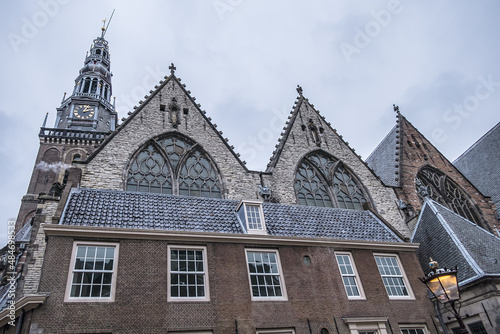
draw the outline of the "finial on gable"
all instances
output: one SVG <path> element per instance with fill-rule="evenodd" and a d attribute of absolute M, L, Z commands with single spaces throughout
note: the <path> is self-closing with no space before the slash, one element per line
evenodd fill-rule
<path fill-rule="evenodd" d="M 172 62 L 171 65 L 169 67 L 171 74 L 174 75 L 176 68 Z"/>
<path fill-rule="evenodd" d="M 400 110 L 399 112 L 399 106 L 396 106 L 394 103 L 393 105 L 394 111 L 399 114 Z"/>
<path fill-rule="evenodd" d="M 303 94 L 303 90 L 301 86 L 299 85 L 298 84 L 296 89 L 300 96 L 304 95 Z"/>

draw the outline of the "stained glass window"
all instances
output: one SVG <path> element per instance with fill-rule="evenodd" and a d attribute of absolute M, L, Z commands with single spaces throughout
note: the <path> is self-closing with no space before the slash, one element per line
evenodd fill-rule
<path fill-rule="evenodd" d="M 319 151 L 310 154 L 303 159 L 299 164 L 295 177 L 294 188 L 296 193 L 298 204 L 302 205 L 326 207 L 337 207 L 349 209 L 363 209 L 363 205 L 368 202 L 364 193 L 362 187 L 353 174 L 337 159 L 323 152 Z"/>
<path fill-rule="evenodd" d="M 192 141 L 178 135 L 170 135 L 161 137 L 146 144 L 135 156 L 129 165 L 126 189 L 130 191 L 150 192 L 157 193 L 218 198 L 222 198 L 219 177 L 216 167 L 202 148 Z"/>
<path fill-rule="evenodd" d="M 425 187 L 430 198 L 465 218 L 479 225 L 483 226 L 482 221 L 478 212 L 474 207 L 466 193 L 455 184 L 450 177 L 441 172 L 430 167 L 425 167 L 417 173 L 417 184 L 419 183 Z"/>

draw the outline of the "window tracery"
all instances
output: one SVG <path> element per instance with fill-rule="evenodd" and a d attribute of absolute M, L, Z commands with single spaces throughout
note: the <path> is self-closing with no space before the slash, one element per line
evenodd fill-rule
<path fill-rule="evenodd" d="M 217 198 L 222 198 L 222 193 L 217 169 L 203 149 L 193 142 L 178 135 L 169 135 L 151 141 L 136 154 L 129 165 L 126 188 L 130 191 L 150 192 L 157 193 Z"/>
<path fill-rule="evenodd" d="M 479 214 L 472 203 L 470 199 L 463 190 L 462 190 L 444 173 L 427 166 L 419 171 L 416 178 L 417 190 L 419 190 L 418 185 L 425 187 L 426 193 L 430 198 L 455 212 L 465 218 L 481 226 L 483 225 Z M 423 200 L 422 192 L 419 192 L 419 197 Z"/>
<path fill-rule="evenodd" d="M 296 193 L 298 204 L 302 205 L 326 207 L 337 207 L 341 208 L 362 210 L 364 204 L 369 202 L 364 192 L 362 186 L 352 173 L 337 159 L 321 151 L 317 151 L 308 155 L 300 162 L 296 172 L 294 187 Z"/>

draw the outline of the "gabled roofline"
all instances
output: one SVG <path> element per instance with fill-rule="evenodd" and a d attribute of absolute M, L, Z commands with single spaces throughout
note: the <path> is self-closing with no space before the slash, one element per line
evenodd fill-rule
<path fill-rule="evenodd" d="M 361 163 L 365 165 L 367 169 L 371 172 L 374 177 L 380 181 L 383 186 L 390 188 L 394 188 L 394 187 L 386 185 L 380 178 L 368 165 L 343 138 L 337 131 L 337 130 L 332 127 L 330 122 L 327 122 L 325 116 L 321 115 L 318 110 L 314 109 L 314 105 L 310 104 L 308 98 L 304 97 L 300 92 L 296 103 L 296 104 L 289 117 L 288 123 L 286 128 L 282 135 L 278 140 L 277 148 L 273 153 L 268 164 L 265 173 L 271 173 L 279 160 L 285 143 L 288 139 L 292 127 L 298 115 L 302 103 L 307 102 L 309 105 L 323 121 L 330 130 L 335 133 L 345 146 L 350 150 L 352 154 L 358 158 Z M 330 154 L 332 154 L 326 150 L 322 149 L 324 151 Z M 338 160 L 342 161 L 341 159 Z"/>
<path fill-rule="evenodd" d="M 209 119 L 206 115 L 206 112 L 200 109 L 200 105 L 195 102 L 195 100 L 185 88 L 185 84 L 180 83 L 181 79 L 176 77 L 174 73 L 169 76 L 165 76 L 164 79 L 160 81 L 160 85 L 156 87 L 154 91 L 150 91 L 150 94 L 123 122 L 123 123 L 118 126 L 115 131 L 111 133 L 85 161 L 77 161 L 76 164 L 88 164 L 128 123 L 137 116 L 140 111 L 171 81 L 175 81 L 196 108 L 198 112 L 202 115 L 204 119 L 214 131 L 217 135 L 240 164 L 244 168 L 245 172 L 255 173 L 259 173 L 259 171 L 249 170 L 231 145 L 229 145 L 227 140 L 222 136 L 221 131 L 217 130 L 216 127 Z"/>
<path fill-rule="evenodd" d="M 461 253 L 467 261 L 473 270 L 476 272 L 477 276 L 482 276 L 486 273 L 482 270 L 473 257 L 462 243 L 448 223 L 443 217 L 439 211 L 433 203 L 437 203 L 431 199 L 425 198 L 425 202 L 424 205 L 427 205 L 434 213 L 438 219 L 441 224 L 445 229 L 452 239 Z M 445 208 L 447 210 L 456 215 L 453 211 Z M 421 215 L 424 212 L 424 206 L 421 211 Z M 471 222 L 471 224 L 479 228 L 477 225 Z M 467 220 L 466 219 L 458 215 L 459 218 Z M 421 217 L 419 217 L 419 223 Z M 415 232 L 417 228 L 416 225 Z"/>
<path fill-rule="evenodd" d="M 488 136 L 493 132 L 497 129 L 496 128 L 500 127 L 500 122 L 494 126 L 474 143 L 465 151 L 458 157 L 453 161 L 453 165 L 463 158 L 466 154 L 472 150 L 478 145 Z"/>

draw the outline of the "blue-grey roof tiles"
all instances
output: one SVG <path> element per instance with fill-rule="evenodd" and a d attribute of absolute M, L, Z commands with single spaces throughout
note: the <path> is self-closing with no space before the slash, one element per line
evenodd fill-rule
<path fill-rule="evenodd" d="M 123 191 L 101 190 L 80 188 L 72 190 L 59 224 L 70 225 L 148 229 L 228 233 L 240 234 L 244 233 L 235 211 L 239 201 L 231 200 L 157 194 Z M 276 236 L 320 238 L 393 242 L 403 241 L 379 219 L 369 211 L 326 208 L 270 203 L 263 203 L 263 209 L 268 235 Z"/>

